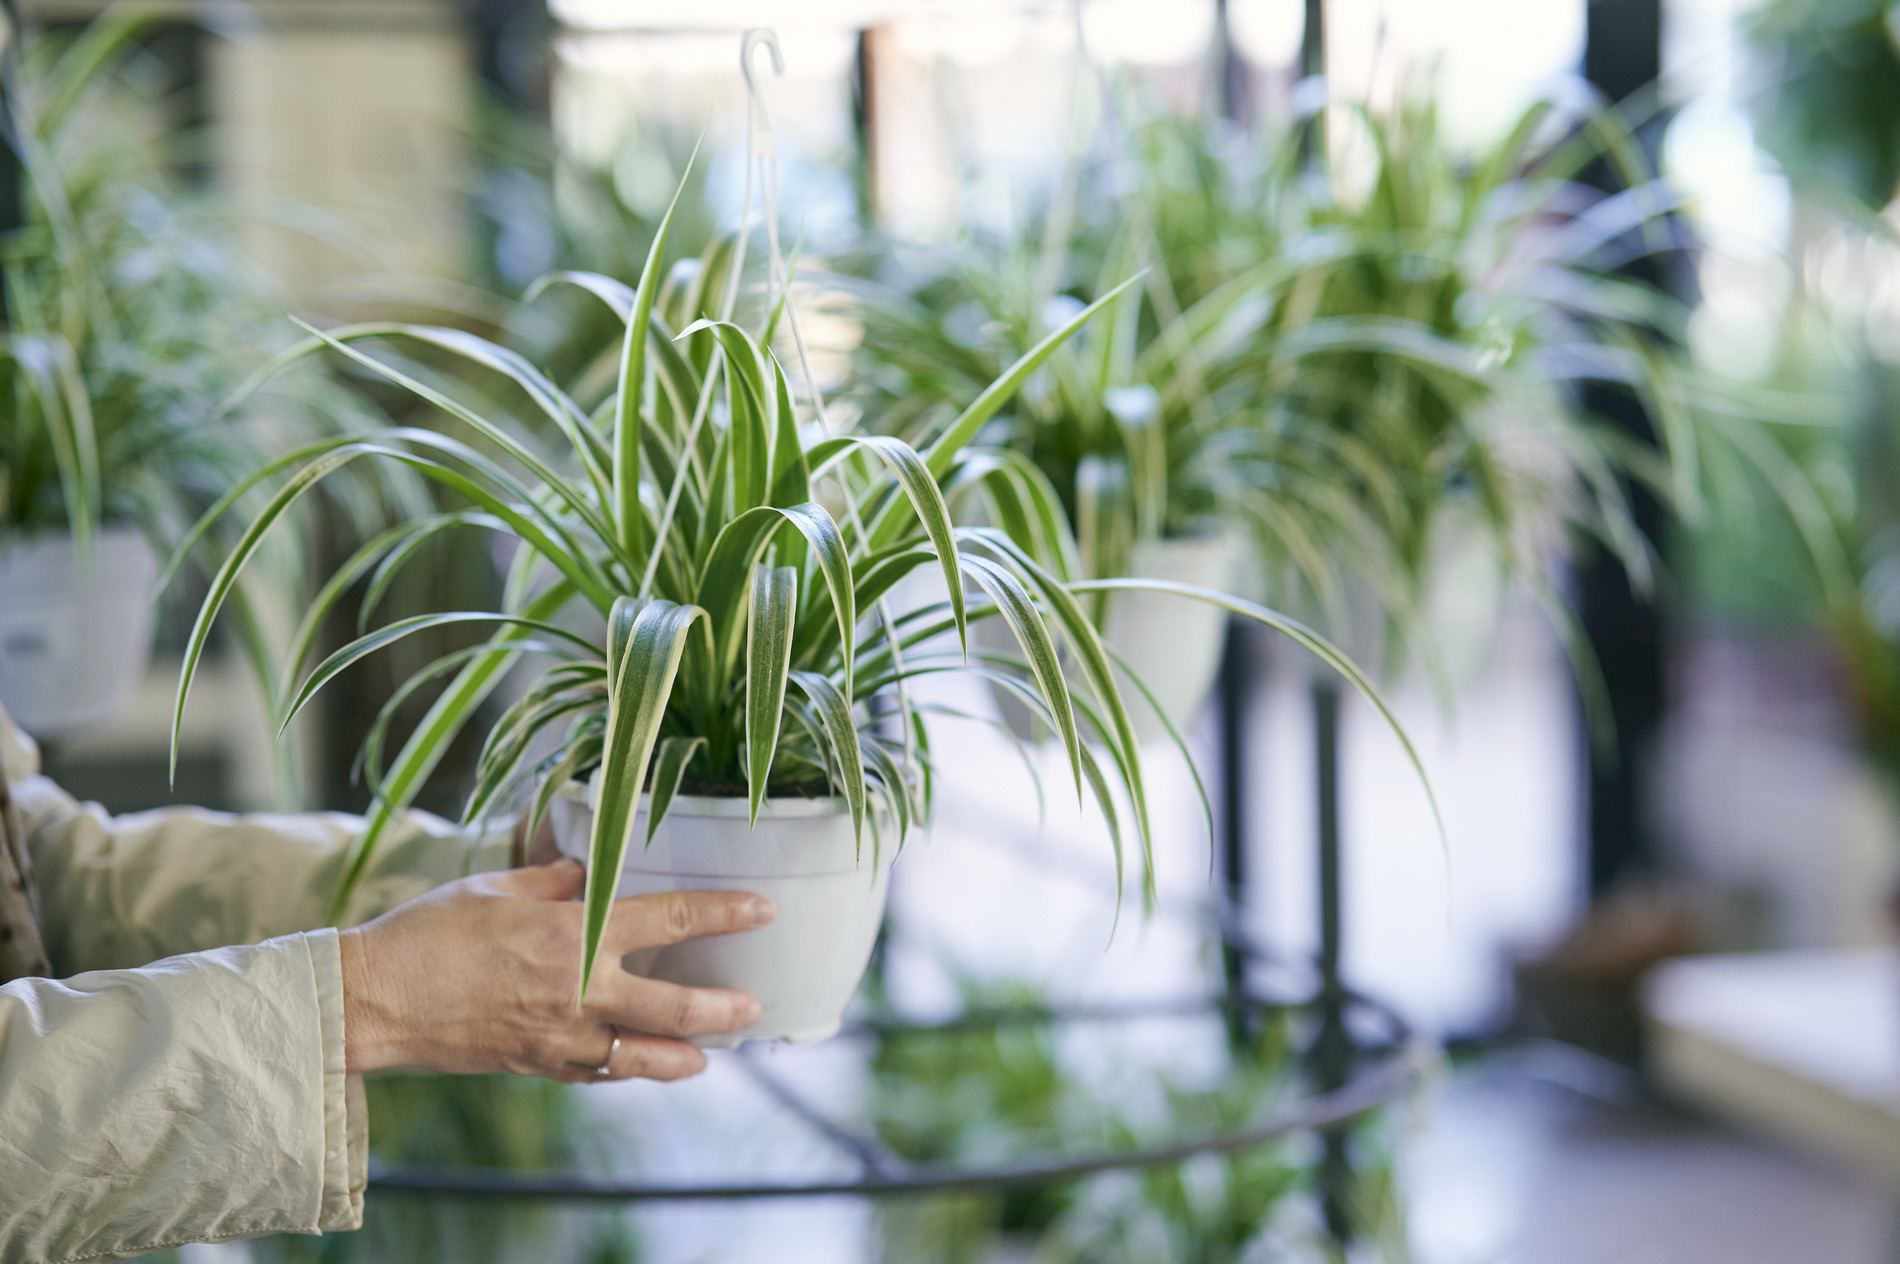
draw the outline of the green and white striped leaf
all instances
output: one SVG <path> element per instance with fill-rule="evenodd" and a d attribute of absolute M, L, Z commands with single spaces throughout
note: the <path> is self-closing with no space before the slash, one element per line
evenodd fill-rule
<path fill-rule="evenodd" d="M 844 696 L 830 680 L 815 672 L 797 671 L 790 673 L 790 680 L 803 691 L 817 710 L 830 745 L 842 784 L 838 787 L 846 798 L 852 814 L 855 838 L 860 849 L 867 799 L 862 752 L 857 729 L 850 705 Z"/>
<path fill-rule="evenodd" d="M 595 810 L 584 899 L 584 936 L 578 995 L 584 1000 L 611 911 L 641 789 L 691 630 L 708 618 L 703 608 L 655 598 L 637 610 L 613 673 L 602 762 L 595 776 Z M 623 596 L 615 604 L 618 611 L 631 606 L 637 599 Z"/>
<path fill-rule="evenodd" d="M 652 774 L 645 845 L 650 846 L 660 824 L 665 818 L 692 758 L 707 743 L 704 737 L 675 737 L 667 737 L 660 742 Z"/>

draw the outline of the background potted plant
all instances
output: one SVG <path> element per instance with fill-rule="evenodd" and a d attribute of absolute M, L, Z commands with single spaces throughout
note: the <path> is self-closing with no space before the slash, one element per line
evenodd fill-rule
<path fill-rule="evenodd" d="M 1410 651 L 1427 672 L 1443 672 L 1426 614 L 1434 569 L 1464 546 L 1537 596 L 1588 670 L 1552 573 L 1561 555 L 1590 539 L 1615 552 L 1639 587 L 1652 581 L 1653 551 L 1632 517 L 1625 480 L 1641 481 L 1694 514 L 1697 441 L 1686 397 L 1694 389 L 1668 347 L 1679 336 L 1687 311 L 1663 290 L 1618 268 L 1676 243 L 1666 216 L 1671 203 L 1614 114 L 1562 111 L 1546 100 L 1529 107 L 1498 140 L 1469 154 L 1443 132 L 1429 83 L 1412 83 L 1387 108 L 1337 107 L 1330 112 L 1325 178 L 1301 183 L 1303 233 L 1336 242 L 1337 261 L 1262 326 L 1251 407 L 1220 438 L 1220 467 L 1236 488 L 1235 504 L 1293 483 L 1324 490 L 1344 506 L 1329 529 L 1312 532 L 1330 554 L 1319 567 L 1263 516 L 1253 516 L 1276 600 L 1331 613 L 1329 626 L 1344 627 L 1356 588 L 1385 619 L 1387 660 Z M 1656 447 L 1605 426 L 1584 386 L 1597 381 L 1634 392 L 1656 425 Z M 1352 644 L 1359 655 L 1378 654 L 1375 620 L 1357 618 Z M 1580 175 L 1594 162 L 1625 186 L 1607 195 L 1583 183 Z"/>
<path fill-rule="evenodd" d="M 0 699 L 21 725 L 41 736 L 66 735 L 115 718 L 143 673 L 151 651 L 156 549 L 167 552 L 200 513 L 274 448 L 351 423 L 363 406 L 312 366 L 238 413 L 219 407 L 267 350 L 276 307 L 266 286 L 229 243 L 236 221 L 217 194 L 184 192 L 167 164 L 170 136 L 156 102 L 167 77 L 137 44 L 161 16 L 149 10 L 109 12 L 65 45 L 28 31 L 7 53 L 4 128 L 22 169 L 22 224 L 4 243 L 5 329 L 0 334 L 0 389 L 12 406 L 0 430 Z M 377 519 L 381 494 L 358 486 L 342 502 L 360 526 Z M 294 593 L 300 578 L 295 556 L 279 556 L 271 568 L 276 595 Z M 249 649 L 258 650 L 256 590 L 237 594 Z"/>
<path fill-rule="evenodd" d="M 1336 165 L 1303 127 L 1242 136 L 1224 125 L 1162 117 L 1115 133 L 1118 152 L 1083 168 L 1076 197 L 1059 192 L 1050 211 L 1015 234 L 936 251 L 877 245 L 862 264 L 867 391 L 908 434 L 929 434 L 994 364 L 1116 276 L 1147 267 L 1140 293 L 1129 292 L 1030 381 L 995 441 L 1027 456 L 1074 512 L 1084 575 L 1178 575 L 1233 564 L 1211 543 L 1241 532 L 1253 537 L 1257 565 L 1233 575 L 1243 588 L 1320 621 L 1362 658 L 1416 651 L 1427 670 L 1443 672 L 1425 615 L 1432 568 L 1460 547 L 1479 546 L 1499 572 L 1526 582 L 1570 634 L 1550 568 L 1577 536 L 1603 541 L 1644 581 L 1654 568 L 1620 480 L 1631 475 L 1694 505 L 1692 423 L 1677 370 L 1655 335 L 1679 330 L 1682 306 L 1614 265 L 1669 240 L 1661 217 L 1668 205 L 1614 119 L 1534 106 L 1489 148 L 1469 155 L 1442 134 L 1430 95 L 1412 86 L 1389 109 L 1333 108 L 1332 145 L 1351 159 Z M 1138 654 L 1178 725 L 1211 683 L 1221 640 L 1217 617 L 1200 626 L 1176 603 L 1143 602 L 1104 612 L 1109 643 Z M 1660 423 L 1662 451 L 1646 450 L 1604 429 L 1577 389 L 1596 377 L 1635 389 Z M 1602 158 L 1632 186 L 1608 197 L 1582 187 L 1578 173 Z"/>

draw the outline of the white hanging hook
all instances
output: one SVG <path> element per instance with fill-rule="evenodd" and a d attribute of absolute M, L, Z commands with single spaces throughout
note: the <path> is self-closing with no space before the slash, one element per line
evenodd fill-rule
<path fill-rule="evenodd" d="M 775 153 L 774 132 L 759 85 L 754 76 L 754 52 L 761 46 L 769 51 L 774 75 L 784 76 L 784 63 L 776 32 L 769 28 L 755 27 L 745 30 L 742 41 L 741 68 L 745 80 L 750 107 L 749 114 L 748 148 L 753 156 L 769 155 Z"/>

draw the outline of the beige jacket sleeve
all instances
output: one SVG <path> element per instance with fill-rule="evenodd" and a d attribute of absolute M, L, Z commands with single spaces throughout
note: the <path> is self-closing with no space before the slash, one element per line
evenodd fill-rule
<path fill-rule="evenodd" d="M 0 756 L 27 839 L 49 958 L 61 982 L 28 978 L 0 987 L 0 1263 L 113 1259 L 183 1242 L 224 1240 L 272 1232 L 320 1232 L 360 1226 L 367 1142 L 360 1082 L 344 1074 L 341 974 L 336 934 L 319 928 L 358 819 L 341 815 L 235 816 L 183 808 L 111 818 L 94 805 L 79 805 L 37 772 L 37 753 L 0 710 Z M 354 899 L 346 921 L 361 921 L 454 877 L 508 864 L 507 832 L 471 837 L 424 813 L 406 816 Z"/>

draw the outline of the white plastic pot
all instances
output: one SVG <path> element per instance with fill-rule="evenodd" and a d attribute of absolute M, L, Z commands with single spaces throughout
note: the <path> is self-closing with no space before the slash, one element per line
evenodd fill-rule
<path fill-rule="evenodd" d="M 0 702 L 23 729 L 41 738 L 66 736 L 108 725 L 123 712 L 149 663 L 153 625 L 152 590 L 159 563 L 144 535 L 134 527 L 111 527 L 96 535 L 90 565 L 83 565 L 69 533 L 50 533 L 27 539 L 0 536 Z"/>
<path fill-rule="evenodd" d="M 1131 591 L 1113 594 L 1109 601 L 1104 637 L 1140 679 L 1179 732 L 1185 733 L 1211 689 L 1221 663 L 1228 612 L 1212 603 L 1166 594 Z M 1203 536 L 1138 542 L 1131 553 L 1130 574 L 1137 577 L 1165 579 L 1228 592 L 1245 548 L 1244 538 L 1233 531 Z M 1122 675 L 1119 680 L 1139 739 L 1144 742 L 1166 741 L 1167 731 L 1139 690 Z"/>
<path fill-rule="evenodd" d="M 753 830 L 743 798 L 677 797 L 649 847 L 640 846 L 646 834 L 647 797 L 643 796 L 622 871 L 617 897 L 685 889 L 744 889 L 767 897 L 777 906 L 774 921 L 759 930 L 696 939 L 628 955 L 624 964 L 636 974 L 686 985 L 738 988 L 758 998 L 764 1012 L 758 1023 L 737 1032 L 695 1039 L 701 1047 L 731 1048 L 750 1040 L 771 1038 L 801 1045 L 834 1036 L 865 971 L 884 912 L 896 839 L 888 821 L 883 822 L 881 847 L 867 818 L 861 854 L 855 843 L 848 805 L 843 799 L 767 799 Z M 556 797 L 549 811 L 561 853 L 586 863 L 593 818 L 590 789 L 570 785 Z"/>
<path fill-rule="evenodd" d="M 1184 734 L 1209 692 L 1219 668 L 1228 612 L 1210 603 L 1169 594 L 1127 591 L 1110 594 L 1103 632 L 1106 642 L 1126 660 L 1178 730 Z M 1170 580 L 1228 592 L 1245 549 L 1245 537 L 1236 532 L 1226 531 L 1200 536 L 1137 542 L 1130 555 L 1130 576 Z M 1146 743 L 1167 741 L 1167 731 L 1138 687 L 1118 667 L 1117 677 L 1139 741 Z M 992 690 L 1009 729 L 1024 739 L 1040 739 L 1050 735 L 1018 698 L 999 687 Z M 1021 653 L 1010 630 L 996 618 L 977 624 L 977 641 L 987 649 Z M 1076 664 L 1065 655 L 1064 672 L 1079 686 Z"/>

